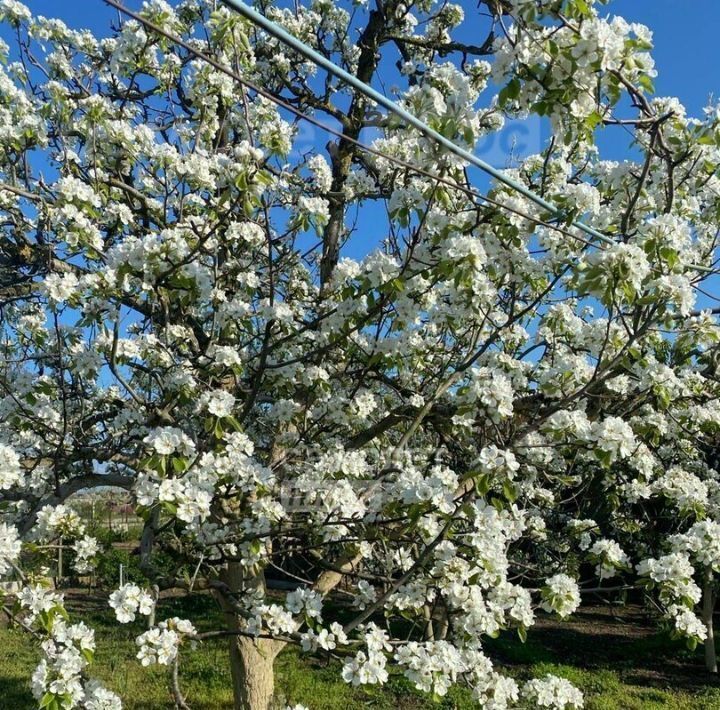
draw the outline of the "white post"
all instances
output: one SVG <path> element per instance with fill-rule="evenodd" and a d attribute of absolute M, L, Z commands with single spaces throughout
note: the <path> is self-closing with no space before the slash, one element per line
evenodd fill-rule
<path fill-rule="evenodd" d="M 715 646 L 713 617 L 716 599 L 713 576 L 713 571 L 712 566 L 706 565 L 702 600 L 703 608 L 702 614 L 707 634 L 705 641 L 704 647 L 706 670 L 711 673 L 718 673 L 718 667 Z"/>
<path fill-rule="evenodd" d="M 124 574 L 123 576 L 124 567 L 122 563 L 120 563 L 119 568 L 119 584 L 121 588 L 124 584 Z"/>
<path fill-rule="evenodd" d="M 58 546 L 57 571 L 58 584 L 60 584 L 63 577 L 63 541 L 60 537 Z"/>

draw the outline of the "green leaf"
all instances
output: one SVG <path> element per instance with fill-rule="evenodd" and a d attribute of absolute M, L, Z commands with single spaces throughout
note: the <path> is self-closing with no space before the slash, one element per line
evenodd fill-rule
<path fill-rule="evenodd" d="M 50 707 L 51 703 L 55 703 L 57 699 L 55 695 L 51 693 L 47 692 L 42 698 L 39 705 L 39 708 L 46 708 Z"/>
<path fill-rule="evenodd" d="M 511 481 L 507 480 L 503 482 L 502 490 L 504 495 L 508 502 L 513 503 L 517 498 L 517 491 L 515 487 Z"/>
<path fill-rule="evenodd" d="M 590 16 L 591 13 L 590 8 L 586 0 L 575 0 L 574 3 L 578 13 L 586 17 Z"/>
<path fill-rule="evenodd" d="M 518 97 L 520 93 L 521 84 L 519 78 L 514 78 L 499 92 L 498 101 L 500 106 L 503 107 L 510 101 Z"/>
<path fill-rule="evenodd" d="M 650 77 L 646 75 L 641 75 L 638 80 L 638 84 L 648 93 L 653 94 L 655 93 L 655 88 L 653 83 Z"/>
<path fill-rule="evenodd" d="M 224 418 L 224 422 L 230 425 L 235 431 L 239 432 L 243 431 L 242 426 L 235 416 L 231 415 Z"/>
<path fill-rule="evenodd" d="M 475 480 L 475 484 L 476 490 L 480 496 L 485 496 L 488 492 L 490 488 L 490 477 L 486 474 L 480 474 Z"/>
<path fill-rule="evenodd" d="M 589 130 L 594 130 L 602 121 L 602 115 L 598 111 L 594 111 L 585 119 L 585 123 Z"/>
<path fill-rule="evenodd" d="M 184 457 L 172 457 L 172 468 L 174 472 L 178 473 L 182 473 L 187 470 L 189 463 L 188 459 Z"/>

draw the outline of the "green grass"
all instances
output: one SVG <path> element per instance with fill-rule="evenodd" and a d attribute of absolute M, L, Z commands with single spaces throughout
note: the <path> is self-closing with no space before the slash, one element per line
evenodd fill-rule
<path fill-rule="evenodd" d="M 502 660 L 503 670 L 520 680 L 551 672 L 569 679 L 585 692 L 587 710 L 720 710 L 720 685 L 703 672 L 699 657 L 649 627 L 641 633 L 628 634 L 621 620 L 616 638 L 607 622 L 601 634 L 592 619 L 572 627 L 557 625 L 539 629 L 524 645 L 510 635 L 492 642 L 489 654 Z M 302 703 L 314 710 L 351 710 L 364 707 L 382 710 L 452 709 L 461 710 L 478 707 L 467 692 L 457 688 L 437 704 L 411 687 L 401 675 L 393 672 L 386 687 L 352 688 L 340 679 L 338 663 L 301 655 L 295 648 L 287 648 L 276 662 L 276 688 L 278 699 L 289 704 Z M 123 697 L 127 710 L 158 710 L 172 708 L 165 669 L 142 668 L 135 659 L 134 637 L 144 629 L 140 623 L 119 627 L 105 609 L 86 609 L 71 616 L 83 619 L 97 629 L 98 650 L 91 672 Z M 220 710 L 231 707 L 231 692 L 225 640 L 216 640 L 182 652 L 181 685 L 193 710 Z M 41 654 L 24 633 L 13 628 L 0 630 L 0 708 L 11 710 L 30 710 L 35 707 L 27 682 Z M 163 601 L 160 617 L 179 615 L 193 619 L 202 630 L 220 627 L 220 617 L 210 598 Z"/>

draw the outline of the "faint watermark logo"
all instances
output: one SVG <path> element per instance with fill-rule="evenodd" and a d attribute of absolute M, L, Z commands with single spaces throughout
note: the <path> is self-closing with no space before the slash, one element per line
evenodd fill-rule
<path fill-rule="evenodd" d="M 394 482 L 396 470 L 386 469 L 373 478 L 355 478 L 341 477 L 337 479 L 321 479 L 315 476 L 306 478 L 301 475 L 296 479 L 287 479 L 281 483 L 278 491 L 279 501 L 287 514 L 319 514 L 329 520 L 362 519 L 370 507 L 377 511 L 392 503 L 397 503 L 397 491 Z"/>
<path fill-rule="evenodd" d="M 514 166 L 531 155 L 541 152 L 549 135 L 549 127 L 546 121 L 534 114 L 525 118 L 507 118 L 501 128 L 481 137 L 470 152 L 493 167 L 501 169 Z M 310 123 L 301 121 L 297 126 L 289 159 L 300 160 L 319 153 L 323 154 L 327 152 L 329 143 L 337 141 L 338 137 Z M 359 139 L 367 146 L 372 146 L 375 141 L 383 137 L 383 132 L 376 127 L 363 129 Z M 340 131 L 340 124 L 332 126 Z"/>
<path fill-rule="evenodd" d="M 488 134 L 480 139 L 475 147 L 474 154 L 493 167 L 502 169 L 515 166 L 531 155 L 537 154 L 542 151 L 548 135 L 548 127 L 546 122 L 536 115 L 532 115 L 521 119 L 508 118 L 501 129 Z"/>

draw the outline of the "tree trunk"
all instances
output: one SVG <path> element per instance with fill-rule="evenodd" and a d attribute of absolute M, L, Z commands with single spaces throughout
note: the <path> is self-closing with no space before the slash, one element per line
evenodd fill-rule
<path fill-rule="evenodd" d="M 230 639 L 230 653 L 234 698 L 234 710 L 269 710 L 273 707 L 274 685 L 274 660 L 279 650 L 277 643 L 269 640 L 261 639 L 256 640 L 244 637 L 239 637 Z"/>
<path fill-rule="evenodd" d="M 426 603 L 423 608 L 423 612 L 425 620 L 425 628 L 423 638 L 427 641 L 434 641 L 435 639 L 433 623 L 432 612 L 431 607 Z"/>
<path fill-rule="evenodd" d="M 269 710 L 273 707 L 274 685 L 274 659 L 286 643 L 267 639 L 256 639 L 240 635 L 231 635 L 229 639 L 229 650 L 234 700 L 234 710 Z M 255 575 L 248 575 L 246 569 L 236 562 L 230 562 L 221 575 L 221 579 L 228 589 L 218 593 L 217 597 L 225 616 L 228 631 L 232 632 L 241 629 L 242 619 L 234 606 L 234 598 L 264 588 L 265 584 L 262 572 Z"/>
<path fill-rule="evenodd" d="M 440 605 L 438 611 L 438 617 L 435 627 L 435 636 L 437 640 L 446 640 L 449 629 L 449 619 L 447 609 L 442 605 Z"/>
<path fill-rule="evenodd" d="M 703 607 L 702 616 L 705 626 L 707 634 L 704 646 L 705 652 L 705 663 L 707 671 L 711 673 L 717 673 L 717 662 L 714 638 L 713 617 L 715 602 L 715 592 L 713 584 L 713 576 L 712 567 L 706 567 L 703 591 Z"/>
<path fill-rule="evenodd" d="M 320 268 L 321 287 L 323 291 L 339 259 L 341 243 L 346 233 L 345 214 L 347 199 L 343 195 L 343 190 L 351 169 L 353 158 L 357 152 L 357 147 L 352 141 L 359 138 L 368 109 L 367 99 L 356 91 L 353 96 L 347 113 L 343 136 L 337 143 L 328 145 L 332 167 L 332 183 L 328 197 L 329 205 L 329 220 L 323 232 L 323 250 Z M 370 84 L 376 71 L 379 59 L 379 51 L 386 30 L 385 13 L 391 17 L 394 13 L 394 2 L 388 2 L 383 12 L 378 9 L 370 11 L 368 22 L 358 39 L 357 46 L 360 50 L 355 74 L 360 81 Z"/>

